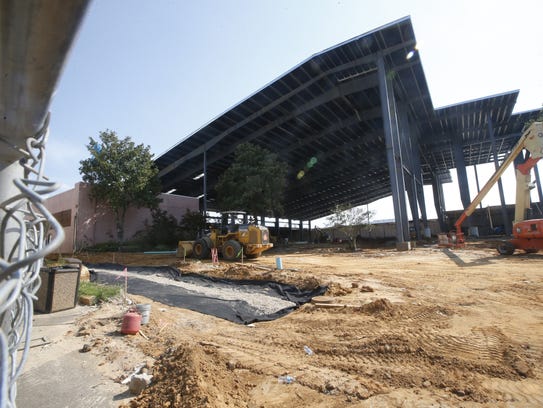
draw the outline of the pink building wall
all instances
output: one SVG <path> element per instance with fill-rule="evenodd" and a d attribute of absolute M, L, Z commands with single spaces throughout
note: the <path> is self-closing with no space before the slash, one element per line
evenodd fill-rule
<path fill-rule="evenodd" d="M 57 251 L 61 253 L 72 253 L 83 247 L 116 240 L 116 227 L 113 213 L 103 206 L 98 205 L 89 197 L 90 187 L 84 183 L 80 182 L 75 185 L 73 189 L 48 198 L 45 203 L 46 208 L 59 219 L 64 228 L 65 238 L 61 246 Z M 193 211 L 199 211 L 199 201 L 195 198 L 184 196 L 161 194 L 159 196 L 162 200 L 159 207 L 180 221 L 183 217 L 187 209 Z M 152 224 L 151 211 L 145 208 L 129 208 L 126 215 L 124 236 L 125 240 L 129 240 L 138 232 L 144 229 L 146 224 Z"/>

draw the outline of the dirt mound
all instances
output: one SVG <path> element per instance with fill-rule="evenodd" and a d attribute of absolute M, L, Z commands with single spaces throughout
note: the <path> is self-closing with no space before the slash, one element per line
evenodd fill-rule
<path fill-rule="evenodd" d="M 339 283 L 335 282 L 331 282 L 327 285 L 328 287 L 326 294 L 328 296 L 344 296 L 348 294 L 352 293 L 353 290 L 351 288 L 347 288 L 340 285 Z"/>
<path fill-rule="evenodd" d="M 400 252 L 368 249 L 357 253 L 304 253 L 283 254 L 285 269 L 277 271 L 273 257 L 242 263 L 192 261 L 177 265 L 181 272 L 237 279 L 274 280 L 302 287 L 328 284 L 327 298 L 316 299 L 318 304 L 306 304 L 284 318 L 248 325 L 238 325 L 206 315 L 153 302 L 150 323 L 142 329 L 144 336 L 121 336 L 116 334 L 122 315 L 119 310 L 98 320 L 87 322 L 78 334 L 93 354 L 103 355 L 107 378 L 125 379 L 141 361 L 155 362 L 152 371 L 156 376 L 152 385 L 127 407 L 194 407 L 326 407 L 461 406 L 472 407 L 511 406 L 528 407 L 543 406 L 543 392 L 540 385 L 542 349 L 540 315 L 543 284 L 540 272 L 541 258 L 526 256 L 504 258 L 483 249 L 449 252 L 419 248 L 415 251 Z M 128 362 L 130 346 L 143 352 Z M 295 378 L 289 385 L 277 381 L 285 374 Z"/>
<path fill-rule="evenodd" d="M 393 305 L 387 298 L 381 298 L 374 301 L 364 305 L 359 308 L 364 313 L 370 314 L 383 313 L 391 313 L 394 309 Z"/>
<path fill-rule="evenodd" d="M 158 406 L 176 408 L 210 407 L 217 408 L 231 406 L 241 407 L 245 405 L 248 398 L 246 389 L 240 385 L 240 381 L 235 370 L 235 363 L 227 361 L 214 347 L 207 345 L 184 343 L 174 349 L 170 350 L 160 357 L 155 364 L 153 382 L 142 394 L 123 407 L 137 408 Z"/>

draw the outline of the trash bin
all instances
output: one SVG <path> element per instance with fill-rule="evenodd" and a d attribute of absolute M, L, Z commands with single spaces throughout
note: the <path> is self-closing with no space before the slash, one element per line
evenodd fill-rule
<path fill-rule="evenodd" d="M 36 294 L 37 298 L 34 302 L 34 310 L 38 312 L 49 313 L 74 308 L 77 303 L 77 299 L 80 274 L 80 268 L 70 267 L 43 267 L 40 271 L 41 285 Z"/>

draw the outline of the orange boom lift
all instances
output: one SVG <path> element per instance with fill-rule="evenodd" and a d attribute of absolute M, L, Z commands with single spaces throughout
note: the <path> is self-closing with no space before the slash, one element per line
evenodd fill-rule
<path fill-rule="evenodd" d="M 513 224 L 512 238 L 499 244 L 497 250 L 501 255 L 512 255 L 516 249 L 523 250 L 528 253 L 535 252 L 543 249 L 543 219 L 536 219 L 526 220 L 526 211 L 530 206 L 530 191 L 533 187 L 531 180 L 531 170 L 543 155 L 543 122 L 533 122 L 525 131 L 511 152 L 455 223 L 455 229 L 448 234 L 450 245 L 461 246 L 466 242 L 461 227 L 466 218 L 471 215 L 482 200 L 508 167 L 524 149 L 530 154 L 524 163 L 516 166 L 516 187 L 515 218 Z"/>

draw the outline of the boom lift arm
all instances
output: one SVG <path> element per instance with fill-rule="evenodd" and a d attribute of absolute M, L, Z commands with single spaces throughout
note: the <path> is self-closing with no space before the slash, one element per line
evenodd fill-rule
<path fill-rule="evenodd" d="M 472 214 L 483 199 L 503 174 L 508 167 L 525 148 L 529 152 L 530 156 L 523 164 L 517 166 L 516 170 L 517 192 L 515 206 L 515 223 L 522 222 L 525 218 L 525 209 L 529 206 L 530 172 L 540 158 L 543 157 L 543 122 L 533 122 L 523 134 L 508 156 L 483 187 L 468 207 L 464 211 L 454 224 L 455 230 L 451 232 L 453 243 L 455 240 L 457 245 L 461 245 L 465 242 L 464 235 L 461 229 L 463 222 Z"/>

